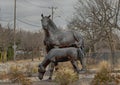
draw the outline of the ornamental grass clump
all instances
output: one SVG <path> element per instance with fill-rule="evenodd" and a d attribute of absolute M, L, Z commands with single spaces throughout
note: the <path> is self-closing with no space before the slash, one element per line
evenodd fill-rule
<path fill-rule="evenodd" d="M 111 69 L 110 69 L 110 64 L 107 61 L 102 61 L 102 62 L 100 62 L 99 67 L 100 68 L 96 75 L 95 75 L 94 79 L 92 80 L 91 85 L 111 85 L 111 83 L 115 83 L 114 81 L 115 81 L 115 77 L 113 75 L 111 75 Z M 114 84 L 113 85 L 114 85 Z M 116 85 L 116 84 L 115 85 Z"/>
<path fill-rule="evenodd" d="M 74 82 L 78 80 L 79 78 L 78 74 L 73 71 L 75 70 L 67 68 L 66 67 L 64 68 L 59 68 L 59 69 L 55 74 L 55 81 L 60 85 L 69 85 L 69 84 Z"/>

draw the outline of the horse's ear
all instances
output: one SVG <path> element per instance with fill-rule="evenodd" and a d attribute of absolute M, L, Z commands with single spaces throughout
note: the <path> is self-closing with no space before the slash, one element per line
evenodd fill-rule
<path fill-rule="evenodd" d="M 42 19 L 44 17 L 42 13 L 41 15 Z"/>
<path fill-rule="evenodd" d="M 50 15 L 47 17 L 50 18 L 52 16 Z"/>

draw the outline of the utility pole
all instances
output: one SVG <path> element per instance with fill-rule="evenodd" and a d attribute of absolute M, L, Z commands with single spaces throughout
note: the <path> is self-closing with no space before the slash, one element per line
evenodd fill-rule
<path fill-rule="evenodd" d="M 51 12 L 52 19 L 53 21 L 54 15 L 54 10 L 58 8 L 53 6 L 48 8 L 51 9 L 52 13 Z"/>
<path fill-rule="evenodd" d="M 14 62 L 16 59 L 16 46 L 17 48 L 16 43 L 16 0 L 14 0 L 14 43 L 13 47 L 14 51 Z"/>

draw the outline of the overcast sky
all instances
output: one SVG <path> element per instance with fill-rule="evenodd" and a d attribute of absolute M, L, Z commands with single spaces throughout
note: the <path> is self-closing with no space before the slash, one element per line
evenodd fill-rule
<path fill-rule="evenodd" d="M 20 28 L 31 31 L 37 31 L 41 29 L 41 25 L 40 21 L 41 17 L 41 13 L 45 14 L 43 15 L 47 15 L 51 14 L 51 9 L 47 8 L 53 6 L 58 8 L 55 10 L 54 17 L 54 21 L 57 26 L 65 27 L 67 23 L 67 21 L 69 21 L 73 16 L 74 11 L 74 7 L 77 2 L 77 0 L 17 0 L 17 28 Z M 14 6 L 14 0 L 0 0 L 0 23 L 1 23 L 3 27 L 4 26 L 9 23 L 11 26 L 12 28 L 13 26 L 13 22 L 14 8 L 13 10 Z"/>

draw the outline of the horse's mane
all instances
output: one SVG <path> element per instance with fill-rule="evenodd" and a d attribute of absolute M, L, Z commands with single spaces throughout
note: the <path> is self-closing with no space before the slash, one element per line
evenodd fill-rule
<path fill-rule="evenodd" d="M 60 29 L 58 29 L 54 22 L 50 19 L 49 21 L 50 25 L 54 31 L 60 31 Z"/>

